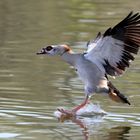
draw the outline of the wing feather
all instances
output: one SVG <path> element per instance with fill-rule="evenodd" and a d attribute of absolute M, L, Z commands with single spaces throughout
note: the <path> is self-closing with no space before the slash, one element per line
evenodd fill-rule
<path fill-rule="evenodd" d="M 130 12 L 127 17 L 122 20 L 122 21 L 112 28 L 107 29 L 103 35 L 100 34 L 102 33 L 99 33 L 94 41 L 91 41 L 87 43 L 88 48 L 87 53 L 84 55 L 86 59 L 87 59 L 96 64 L 100 69 L 101 70 L 107 74 L 112 75 L 110 76 L 115 76 L 123 74 L 123 70 L 124 72 L 127 66 L 128 68 L 130 64 L 130 62 L 134 60 L 134 58 L 133 54 L 137 54 L 140 46 L 140 17 L 139 13 L 133 14 L 133 12 Z"/>

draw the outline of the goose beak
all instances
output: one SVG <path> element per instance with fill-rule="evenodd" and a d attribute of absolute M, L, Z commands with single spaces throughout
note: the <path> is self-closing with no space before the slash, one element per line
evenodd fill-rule
<path fill-rule="evenodd" d="M 46 48 L 42 48 L 42 50 L 41 51 L 36 53 L 37 55 L 46 54 L 47 53 L 45 49 Z"/>

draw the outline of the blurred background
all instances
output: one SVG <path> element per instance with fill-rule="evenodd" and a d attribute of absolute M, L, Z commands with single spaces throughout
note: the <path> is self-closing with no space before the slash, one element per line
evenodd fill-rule
<path fill-rule="evenodd" d="M 83 85 L 71 67 L 62 61 L 60 57 L 37 56 L 36 52 L 46 45 L 53 44 L 59 44 L 68 43 L 75 52 L 82 52 L 86 50 L 86 42 L 94 38 L 99 31 L 104 32 L 109 27 L 113 26 L 121 20 L 131 11 L 140 12 L 140 0 L 84 0 L 0 0 L 0 82 L 0 139 L 17 140 L 27 139 L 64 140 L 82 140 L 86 139 L 93 140 L 93 139 L 100 140 L 139 140 L 140 136 L 140 93 L 140 55 L 138 54 L 130 69 L 126 72 L 124 76 L 111 81 L 129 98 L 132 105 L 131 106 L 118 104 L 110 100 L 106 97 L 98 95 L 93 97 L 92 102 L 100 104 L 101 108 L 108 112 L 108 115 L 102 116 L 96 116 L 81 118 L 77 121 L 67 121 L 61 124 L 54 116 L 54 112 L 57 107 L 65 106 L 69 109 L 78 104 L 83 100 L 84 96 L 83 89 Z M 82 123 L 86 128 L 81 128 L 78 121 Z"/>

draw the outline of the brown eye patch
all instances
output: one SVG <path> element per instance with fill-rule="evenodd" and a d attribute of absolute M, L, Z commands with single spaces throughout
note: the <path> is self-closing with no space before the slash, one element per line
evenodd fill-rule
<path fill-rule="evenodd" d="M 48 51 L 52 50 L 54 48 L 51 46 L 47 46 L 46 49 Z"/>

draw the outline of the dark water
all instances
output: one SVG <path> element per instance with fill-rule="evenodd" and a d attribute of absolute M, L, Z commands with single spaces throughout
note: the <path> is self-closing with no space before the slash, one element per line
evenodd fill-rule
<path fill-rule="evenodd" d="M 97 96 L 93 97 L 93 102 L 98 102 L 103 109 L 108 112 L 108 115 L 102 116 L 82 117 L 76 120 L 71 120 L 61 123 L 55 118 L 53 114 L 57 107 L 65 106 L 69 109 L 82 101 L 84 97 L 83 90 L 83 86 L 73 70 L 66 64 L 62 62 L 60 58 L 56 57 L 52 58 L 48 57 L 36 56 L 36 52 L 43 46 L 47 44 L 69 43 L 76 52 L 81 52 L 85 50 L 84 46 L 87 41 L 95 37 L 98 31 L 102 31 L 118 22 L 132 10 L 139 11 L 140 3 L 138 0 L 120 0 L 116 1 L 110 0 L 32 0 L 1 0 L 0 3 L 0 65 L 0 139 L 16 140 L 23 139 L 27 139 L 64 140 L 82 140 L 86 139 L 93 140 L 139 140 L 140 136 L 140 93 L 140 55 L 137 56 L 135 61 L 125 75 L 114 80 L 114 84 L 124 93 L 128 96 L 132 104 L 131 106 L 117 104 L 111 101 L 107 97 Z"/>

